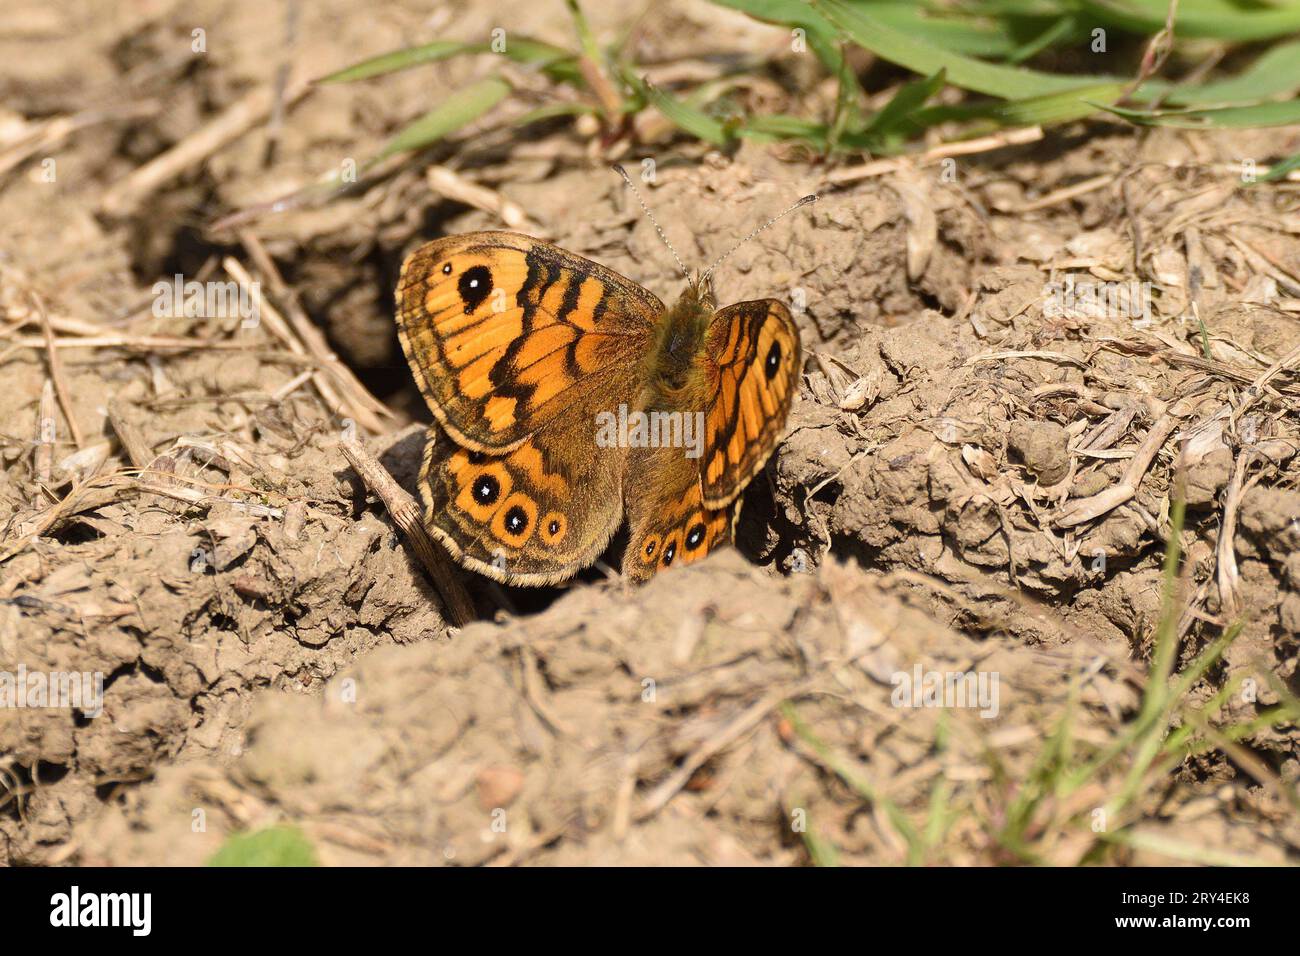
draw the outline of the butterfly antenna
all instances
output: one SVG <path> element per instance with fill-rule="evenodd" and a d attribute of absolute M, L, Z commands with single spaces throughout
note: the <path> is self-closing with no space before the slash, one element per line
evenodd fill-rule
<path fill-rule="evenodd" d="M 614 165 L 613 169 L 620 174 L 635 196 L 645 214 L 654 226 L 661 240 L 673 255 L 687 280 L 694 283 L 689 271 L 650 210 L 639 191 L 630 178 L 628 174 L 621 165 Z"/>
<path fill-rule="evenodd" d="M 701 277 L 702 283 L 707 281 L 716 267 L 737 250 L 765 230 L 793 211 L 818 200 L 818 195 L 806 195 L 784 211 L 757 228 L 737 243 L 729 250 L 712 263 Z"/>

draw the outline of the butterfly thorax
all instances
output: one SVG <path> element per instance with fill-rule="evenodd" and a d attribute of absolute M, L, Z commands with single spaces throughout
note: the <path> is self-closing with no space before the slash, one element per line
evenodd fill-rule
<path fill-rule="evenodd" d="M 663 313 L 656 325 L 654 342 L 646 357 L 646 380 L 648 384 L 647 407 L 678 409 L 695 393 L 694 385 L 700 380 L 700 360 L 705 348 L 707 331 L 714 314 L 714 308 L 707 290 L 691 285 L 674 304 Z"/>

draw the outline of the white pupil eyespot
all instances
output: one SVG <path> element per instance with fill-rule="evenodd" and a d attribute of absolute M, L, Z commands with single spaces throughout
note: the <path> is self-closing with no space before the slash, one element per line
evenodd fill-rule
<path fill-rule="evenodd" d="M 472 288 L 476 288 L 478 284 L 478 280 L 475 279 L 470 281 L 469 286 Z"/>

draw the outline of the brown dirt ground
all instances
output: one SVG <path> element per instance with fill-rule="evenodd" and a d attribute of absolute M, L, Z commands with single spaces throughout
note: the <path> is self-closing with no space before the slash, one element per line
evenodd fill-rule
<path fill-rule="evenodd" d="M 444 622 L 438 595 L 338 450 L 338 436 L 359 426 L 299 376 L 309 366 L 263 323 L 152 317 L 150 286 L 177 273 L 220 277 L 226 255 L 260 275 L 240 237 L 205 229 L 217 216 L 289 193 L 346 160 L 370 157 L 394 130 L 481 66 L 456 60 L 364 85 L 318 89 L 289 112 L 271 165 L 260 125 L 119 217 L 102 211 L 106 189 L 271 78 L 283 55 L 283 10 L 247 1 L 59 6 L 18 1 L 0 38 L 0 163 L 49 118 L 80 116 L 85 126 L 0 173 L 0 604 L 0 670 L 98 671 L 107 676 L 104 715 L 21 709 L 0 714 L 0 863 L 198 864 L 232 833 L 288 820 L 304 829 L 326 863 L 807 863 L 810 842 L 791 830 L 797 816 L 845 862 L 900 863 L 909 856 L 886 804 L 922 821 L 939 786 L 955 812 L 924 858 L 935 863 L 1005 862 L 991 835 L 1021 792 L 1048 733 L 1072 706 L 1077 739 L 1092 746 L 1113 738 L 1137 707 L 1160 607 L 1160 573 L 1175 479 L 1182 473 L 1188 505 L 1180 666 L 1238 618 L 1245 630 L 1193 693 L 1201 701 L 1243 676 L 1259 683 L 1255 700 L 1233 694 L 1222 716 L 1238 723 L 1300 688 L 1300 432 L 1295 361 L 1300 342 L 1300 210 L 1295 183 L 1243 187 L 1232 164 L 1300 150 L 1300 128 L 1215 135 L 1084 124 L 957 162 L 955 182 L 926 165 L 829 189 L 804 156 L 746 146 L 728 157 L 662 139 L 626 156 L 606 156 L 566 125 L 519 134 L 484 124 L 324 205 L 260 219 L 251 228 L 337 352 L 391 411 L 368 444 L 410 489 L 427 419 L 396 344 L 389 298 L 403 254 L 431 236 L 499 226 L 499 218 L 432 193 L 422 171 L 436 161 L 518 203 L 541 235 L 671 297 L 680 285 L 672 260 L 606 163 L 659 157 L 651 203 L 678 251 L 697 264 L 805 191 L 823 198 L 738 252 L 716 274 L 723 299 L 801 293 L 807 367 L 786 441 L 747 495 L 737 549 L 632 590 L 594 571 L 566 590 L 507 590 L 465 577 L 485 619 L 457 631 Z M 1158 840 L 1275 862 L 1300 860 L 1300 821 L 1286 799 L 1300 778 L 1300 742 L 1293 726 L 1255 732 L 1235 752 L 1190 758 L 1147 792 L 1129 823 L 1151 841 L 1107 856 L 1108 862 L 1167 863 Z M 486 35 L 503 4 L 428 15 L 425 3 L 390 3 L 361 18 L 344 0 L 304 4 L 293 56 L 309 77 L 417 39 Z M 781 33 L 698 3 L 675 3 L 639 41 L 643 63 L 701 65 L 700 35 L 719 59 L 781 49 Z M 914 667 L 999 673 L 1001 713 L 891 707 L 890 674 Z M 123 345 L 58 349 L 82 448 L 61 413 L 49 476 L 41 475 L 38 412 L 50 371 L 32 291 L 39 293 L 60 337 L 124 335 Z M 1151 321 L 1048 308 L 1044 284 L 1064 276 L 1153 283 Z M 1077 863 L 1096 843 L 1086 826 L 1035 831 L 1041 860 Z M 511 29 L 568 43 L 562 4 L 509 6 Z M 1122 784 L 1117 765 L 1054 810 L 1083 820 Z M 142 491 L 109 409 L 139 433 L 156 475 Z M 752 94 L 785 109 L 812 109 L 829 87 L 804 96 L 772 82 Z M 1122 502 L 1104 504 L 1150 440 L 1153 455 Z M 201 337 L 238 347 L 155 348 L 144 336 Z M 1034 208 L 1056 190 L 1106 174 L 1098 188 Z M 208 53 L 189 52 L 194 27 L 207 29 Z M 134 103 L 132 115 L 83 113 Z"/>

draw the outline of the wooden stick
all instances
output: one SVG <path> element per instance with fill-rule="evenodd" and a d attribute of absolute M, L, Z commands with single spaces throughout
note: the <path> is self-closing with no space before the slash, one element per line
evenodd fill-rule
<path fill-rule="evenodd" d="M 1106 173 L 1053 191 L 1038 198 L 1019 204 L 1010 205 L 1005 208 L 999 207 L 999 211 L 1016 214 L 1039 210 L 1064 202 L 1103 187 L 1115 181 L 1116 173 Z"/>
<path fill-rule="evenodd" d="M 841 184 L 890 173 L 910 164 L 925 165 L 947 158 L 990 151 L 1012 145 L 1022 145 L 1040 140 L 1043 136 L 1042 127 L 1036 126 L 1011 130 L 984 137 L 963 141 L 943 144 L 920 154 L 874 161 L 861 165 L 833 170 L 824 177 L 828 184 Z"/>
<path fill-rule="evenodd" d="M 1157 454 L 1177 426 L 1177 418 L 1167 415 L 1153 424 L 1146 437 L 1137 450 L 1119 483 L 1092 496 L 1072 501 L 1058 512 L 1050 522 L 1057 527 L 1070 528 L 1099 517 L 1127 502 L 1135 496 L 1142 480 Z"/>
<path fill-rule="evenodd" d="M 240 500 L 219 495 L 207 494 L 196 489 L 183 487 L 170 487 L 137 480 L 133 485 L 140 490 L 167 497 L 190 504 L 201 506 L 217 502 L 225 503 L 234 510 L 256 517 L 283 519 L 284 509 Z"/>
<path fill-rule="evenodd" d="M 1224 614 L 1234 618 L 1240 610 L 1240 594 L 1241 578 L 1235 552 L 1235 543 L 1238 515 L 1241 500 L 1244 496 L 1244 484 L 1246 472 L 1254 458 L 1255 450 L 1246 447 L 1238 455 L 1224 497 L 1224 509 L 1216 549 L 1217 555 L 1216 580 L 1218 585 L 1220 601 Z"/>
<path fill-rule="evenodd" d="M 79 450 L 84 444 L 83 437 L 75 417 L 73 408 L 63 375 L 61 360 L 55 347 L 53 333 L 44 304 L 34 291 L 29 293 L 40 315 L 48 359 L 49 371 L 60 404 L 68 421 L 69 427 L 75 445 Z"/>
<path fill-rule="evenodd" d="M 105 335 L 96 337 L 56 338 L 52 344 L 56 349 L 77 348 L 119 348 L 129 350 L 150 352 L 170 350 L 205 350 L 246 351 L 259 356 L 270 354 L 275 361 L 289 361 L 301 365 L 319 365 L 318 359 L 302 354 L 272 350 L 261 351 L 246 341 L 238 341 L 162 336 Z M 38 337 L 18 336 L 5 353 L 6 357 L 12 351 L 24 348 L 42 349 L 46 347 L 45 341 Z"/>
<path fill-rule="evenodd" d="M 295 290 L 285 282 L 273 260 L 258 237 L 248 229 L 239 230 L 239 237 L 258 268 L 270 284 L 272 292 L 284 302 L 290 323 L 309 354 L 317 358 L 322 367 L 332 372 L 352 396 L 352 405 L 362 408 L 362 415 L 368 410 L 378 416 L 392 418 L 394 413 L 383 403 L 374 397 L 348 366 L 341 361 L 329 346 L 325 334 L 308 317 Z M 371 430 L 383 432 L 382 426 Z"/>
<path fill-rule="evenodd" d="M 128 214 L 149 196 L 166 183 L 198 164 L 266 119 L 271 113 L 275 100 L 275 91 L 269 85 L 255 89 L 226 109 L 207 124 L 111 186 L 104 195 L 100 205 L 101 212 L 112 217 L 120 217 Z M 285 92 L 283 101 L 286 108 L 310 91 L 311 83 L 299 81 Z"/>
<path fill-rule="evenodd" d="M 160 111 L 162 104 L 157 100 L 148 100 L 99 110 L 86 110 L 73 115 L 61 115 L 42 122 L 28 124 L 31 133 L 0 153 L 0 177 L 33 156 L 43 154 L 48 155 L 66 139 L 79 130 L 98 124 L 152 116 Z"/>
<path fill-rule="evenodd" d="M 55 433 L 55 399 L 52 380 L 47 378 L 44 384 L 38 410 L 34 456 L 34 470 L 38 480 L 47 486 L 52 480 Z"/>
<path fill-rule="evenodd" d="M 89 508 L 100 507 L 113 501 L 123 485 L 131 481 L 128 477 L 118 474 L 91 477 L 74 485 L 66 496 L 25 525 L 32 528 L 11 544 L 0 553 L 0 565 L 22 552 L 42 535 L 55 526 L 64 518 L 83 506 Z"/>
<path fill-rule="evenodd" d="M 522 208 L 496 191 L 469 180 L 445 166 L 433 165 L 425 171 L 426 181 L 430 188 L 444 197 L 476 207 L 497 216 L 508 228 L 536 233 L 540 228 L 530 221 Z"/>
<path fill-rule="evenodd" d="M 312 374 L 312 380 L 331 414 L 341 414 L 352 417 L 358 425 L 376 434 L 386 431 L 383 422 L 365 406 L 339 393 L 326 373 L 343 366 L 326 348 L 328 358 L 313 354 L 288 319 L 269 303 L 246 269 L 231 256 L 223 259 L 223 267 L 257 303 L 258 313 L 271 332 L 295 355 L 312 358 L 322 369 Z"/>
<path fill-rule="evenodd" d="M 154 455 L 139 428 L 125 418 L 122 412 L 122 404 L 115 399 L 108 402 L 107 416 L 130 462 L 135 468 L 146 469 L 154 459 Z"/>
<path fill-rule="evenodd" d="M 379 497 L 419 559 L 439 593 L 453 624 L 461 628 L 476 618 L 474 605 L 457 575 L 455 567 L 443 550 L 430 536 L 425 528 L 419 508 L 414 499 L 396 483 L 389 473 L 355 439 L 340 439 L 339 447 L 368 489 Z"/>

